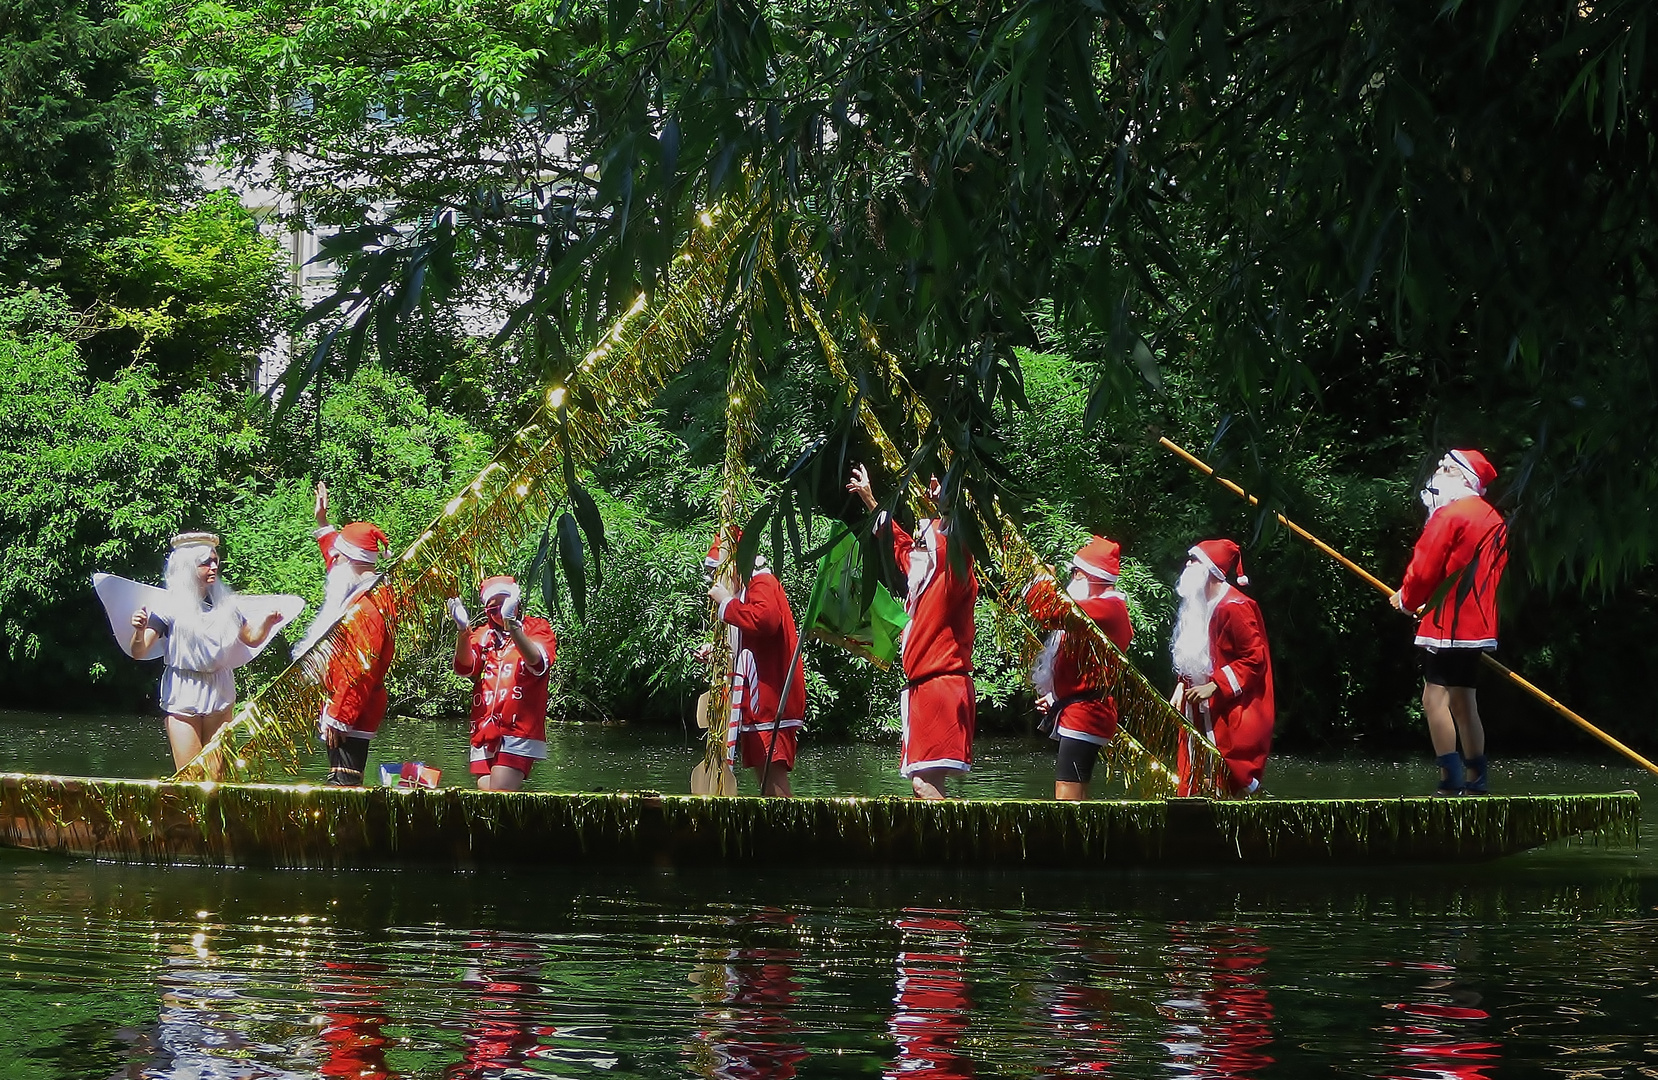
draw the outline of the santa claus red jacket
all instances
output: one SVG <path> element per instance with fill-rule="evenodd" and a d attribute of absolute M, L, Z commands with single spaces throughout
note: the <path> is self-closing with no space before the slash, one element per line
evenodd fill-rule
<path fill-rule="evenodd" d="M 917 552 L 917 540 L 895 522 L 891 522 L 895 561 L 907 578 L 910 574 L 912 555 L 928 560 L 927 574 L 910 588 L 904 605 L 910 618 L 901 635 L 902 666 L 908 681 L 913 685 L 943 674 L 969 674 L 975 633 L 974 609 L 979 589 L 970 552 L 966 554 L 962 573 L 958 575 L 949 563 L 948 538 L 933 522 L 921 530 L 922 550 Z M 882 514 L 883 523 L 891 519 Z"/>
<path fill-rule="evenodd" d="M 745 672 L 745 681 L 753 680 L 742 695 L 743 730 L 770 730 L 775 718 L 784 727 L 801 727 L 806 709 L 806 692 L 803 660 L 795 656 L 798 639 L 796 623 L 781 584 L 768 569 L 756 569 L 741 594 L 727 600 L 720 606 L 720 619 L 741 631 L 741 648 L 753 657 L 753 672 Z M 785 705 L 779 716 L 778 705 L 791 660 L 796 664 Z"/>
<path fill-rule="evenodd" d="M 357 737 L 372 737 L 384 720 L 388 701 L 384 682 L 395 652 L 395 612 L 389 600 L 370 589 L 359 595 L 347 608 L 339 623 L 341 634 L 332 650 L 325 687 L 329 694 L 322 716 L 322 723 Z M 339 530 L 330 529 L 317 536 L 326 568 L 329 562 Z"/>
<path fill-rule="evenodd" d="M 550 672 L 556 655 L 556 635 L 548 620 L 533 616 L 522 619 L 523 633 L 544 650 L 545 663 L 535 670 L 524 658 L 510 632 L 487 622 L 469 631 L 468 644 L 475 687 L 471 713 L 471 728 L 474 738 L 492 720 L 502 741 L 498 751 L 536 759 L 546 756 L 545 733 Z"/>
<path fill-rule="evenodd" d="M 1459 574 L 1438 605 L 1423 613 L 1415 640 L 1418 645 L 1436 648 L 1496 648 L 1498 625 L 1497 591 L 1507 560 L 1506 529 L 1500 514 L 1481 496 L 1467 496 L 1432 512 L 1417 543 L 1401 589 L 1403 610 L 1414 612 L 1428 604 L 1442 584 Z"/>
<path fill-rule="evenodd" d="M 1033 618 L 1041 627 L 1061 634 L 1053 666 L 1053 694 L 1057 704 L 1080 698 L 1065 706 L 1056 719 L 1055 732 L 1060 736 L 1106 745 L 1115 734 L 1118 724 L 1117 707 L 1098 672 L 1082 669 L 1083 643 L 1062 627 L 1069 608 L 1060 597 L 1055 581 L 1050 576 L 1038 579 L 1027 591 L 1026 600 Z M 1078 608 L 1094 621 L 1119 650 L 1127 652 L 1133 633 L 1125 596 L 1114 588 L 1076 603 Z"/>
<path fill-rule="evenodd" d="M 1210 614 L 1209 628 L 1212 680 L 1218 687 L 1210 702 L 1214 743 L 1232 772 L 1235 789 L 1248 790 L 1263 774 L 1275 721 L 1275 703 L 1271 657 L 1260 608 L 1254 600 L 1229 584 Z"/>

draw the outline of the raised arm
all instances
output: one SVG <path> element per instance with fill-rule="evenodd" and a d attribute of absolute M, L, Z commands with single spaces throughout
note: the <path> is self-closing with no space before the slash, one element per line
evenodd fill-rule
<path fill-rule="evenodd" d="M 130 644 L 130 652 L 135 657 L 139 657 L 152 648 L 160 636 L 160 632 L 150 624 L 150 614 L 147 608 L 141 608 L 132 616 L 131 623 L 133 632 Z"/>
<path fill-rule="evenodd" d="M 283 616 L 280 611 L 274 610 L 267 614 L 257 627 L 251 623 L 244 621 L 238 635 L 241 641 L 250 648 L 258 648 L 263 645 L 276 625 L 282 621 Z"/>

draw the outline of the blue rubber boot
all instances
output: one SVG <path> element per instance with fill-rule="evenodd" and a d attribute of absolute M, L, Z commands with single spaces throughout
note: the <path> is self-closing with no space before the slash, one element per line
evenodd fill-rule
<path fill-rule="evenodd" d="M 1433 794 L 1437 796 L 1456 796 L 1464 793 L 1464 762 L 1460 753 L 1453 751 L 1439 756 L 1436 760 L 1443 774 Z"/>
<path fill-rule="evenodd" d="M 1466 759 L 1466 767 L 1467 771 L 1464 788 L 1464 795 L 1488 795 L 1488 769 L 1486 756 L 1482 754 L 1477 757 L 1470 757 Z"/>

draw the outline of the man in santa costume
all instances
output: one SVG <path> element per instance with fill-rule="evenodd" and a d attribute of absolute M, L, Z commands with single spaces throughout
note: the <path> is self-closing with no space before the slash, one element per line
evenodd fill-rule
<path fill-rule="evenodd" d="M 718 606 L 719 618 L 738 632 L 733 652 L 733 710 L 740 719 L 738 737 L 741 765 L 753 770 L 762 796 L 793 797 L 789 778 L 796 761 L 798 735 L 805 724 L 806 694 L 804 664 L 799 652 L 797 627 L 785 591 L 760 556 L 746 583 L 737 589 L 732 564 L 712 584 L 707 594 Z M 717 539 L 704 562 L 711 570 L 723 563 L 721 545 Z M 741 542 L 741 530 L 733 531 L 732 545 Z"/>
<path fill-rule="evenodd" d="M 1422 701 L 1442 776 L 1435 795 L 1486 794 L 1488 789 L 1485 737 L 1476 702 L 1476 678 L 1481 653 L 1497 648 L 1497 592 L 1507 559 L 1506 528 L 1502 517 L 1483 497 L 1497 470 L 1478 450 L 1452 450 L 1441 460 L 1421 497 L 1430 514 L 1415 547 L 1401 589 L 1390 598 L 1394 608 L 1421 616 L 1415 641 L 1423 650 L 1424 687 Z"/>
<path fill-rule="evenodd" d="M 370 592 L 377 579 L 375 568 L 390 544 L 384 532 L 370 522 L 354 522 L 337 529 L 330 524 L 327 486 L 319 482 L 315 491 L 316 536 L 327 572 L 323 605 L 293 655 L 300 659 L 338 623 L 343 630 L 328 654 L 324 685 L 329 696 L 319 716 L 319 733 L 327 748 L 330 769 L 327 783 L 336 786 L 354 786 L 362 784 L 370 743 L 383 721 L 387 707 L 385 678 L 393 659 L 395 643 L 395 613 L 388 600 Z"/>
<path fill-rule="evenodd" d="M 1238 545 L 1228 539 L 1205 540 L 1189 549 L 1186 565 L 1176 586 L 1180 601 L 1171 646 L 1173 665 L 1178 681 L 1171 703 L 1213 740 L 1228 770 L 1224 782 L 1234 794 L 1251 794 L 1259 790 L 1275 721 L 1275 700 L 1270 652 L 1259 605 L 1236 586 L 1247 586 Z M 1183 738 L 1178 751 L 1178 794 L 1194 795 L 1190 748 Z"/>
<path fill-rule="evenodd" d="M 1043 726 L 1059 744 L 1056 760 L 1055 800 L 1078 801 L 1088 799 L 1088 787 L 1101 750 L 1114 737 L 1119 722 L 1116 703 L 1105 687 L 1102 672 L 1086 662 L 1087 642 L 1064 625 L 1074 606 L 1061 599 L 1054 575 L 1045 572 L 1026 589 L 1026 601 L 1033 619 L 1049 633 L 1031 676 L 1038 693 L 1038 707 L 1044 714 Z M 1120 545 L 1112 540 L 1094 535 L 1072 558 L 1066 593 L 1076 609 L 1093 621 L 1120 652 L 1127 650 L 1133 635 L 1125 595 L 1115 587 L 1120 573 Z"/>
<path fill-rule="evenodd" d="M 950 564 L 948 518 L 920 519 L 913 537 L 883 512 L 876 517 L 875 529 L 891 528 L 896 565 L 907 581 L 905 608 L 909 618 L 900 638 L 900 652 L 907 683 L 900 700 L 902 723 L 902 774 L 910 779 L 917 798 L 938 799 L 946 798 L 946 780 L 952 773 L 965 776 L 971 769 L 976 697 L 972 674 L 972 652 L 975 633 L 974 608 L 979 590 L 971 553 L 964 551 L 960 573 Z M 867 469 L 860 464 L 853 469 L 847 487 L 871 513 L 877 508 Z M 930 482 L 929 497 L 936 503 L 941 494 L 936 476 Z"/>
<path fill-rule="evenodd" d="M 481 790 L 520 791 L 535 762 L 546 758 L 545 731 L 549 678 L 556 651 L 556 636 L 546 618 L 517 616 L 522 592 L 511 576 L 495 576 L 484 579 L 479 590 L 486 620 L 475 629 L 460 598 L 449 599 L 449 613 L 458 630 L 453 669 L 458 675 L 475 680 L 471 717 L 470 770 Z"/>

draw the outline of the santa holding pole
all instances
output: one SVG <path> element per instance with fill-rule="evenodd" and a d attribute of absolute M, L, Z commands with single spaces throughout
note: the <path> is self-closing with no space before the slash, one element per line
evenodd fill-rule
<path fill-rule="evenodd" d="M 470 735 L 470 770 L 480 790 L 520 791 L 536 761 L 546 759 L 546 719 L 551 667 L 556 653 L 556 635 L 546 618 L 519 618 L 521 590 L 513 577 L 502 575 L 483 579 L 479 590 L 485 616 L 483 624 L 473 629 L 468 613 L 458 596 L 448 600 L 449 613 L 458 630 L 453 666 L 455 673 L 474 680 Z"/>
<path fill-rule="evenodd" d="M 1107 692 L 1099 666 L 1086 663 L 1086 641 L 1063 624 L 1074 609 L 1094 622 L 1119 651 L 1126 651 L 1134 634 L 1124 594 L 1116 588 L 1120 570 L 1120 545 L 1115 541 L 1095 535 L 1074 554 L 1065 591 L 1075 607 L 1061 599 L 1052 573 L 1042 573 L 1026 590 L 1025 599 L 1034 620 L 1049 633 L 1031 676 L 1039 696 L 1037 706 L 1044 714 L 1043 727 L 1057 743 L 1055 797 L 1059 801 L 1080 801 L 1088 799 L 1088 789 L 1101 749 L 1117 734 L 1118 714 L 1114 698 Z"/>
<path fill-rule="evenodd" d="M 1414 549 L 1401 589 L 1390 598 L 1395 609 L 1421 616 L 1414 643 L 1423 649 L 1424 683 L 1422 701 L 1441 775 L 1435 795 L 1487 794 L 1488 772 L 1484 733 L 1476 702 L 1476 679 L 1481 653 L 1497 648 L 1497 592 L 1507 559 L 1506 528 L 1502 517 L 1483 496 L 1497 471 L 1477 449 L 1450 450 L 1441 460 L 1420 497 L 1430 514 Z"/>
<path fill-rule="evenodd" d="M 1173 665 L 1178 681 L 1171 702 L 1199 730 L 1210 736 L 1227 767 L 1224 783 L 1233 794 L 1252 794 L 1259 790 L 1276 717 L 1271 658 L 1260 607 L 1238 587 L 1247 585 L 1238 544 L 1224 538 L 1202 541 L 1191 548 L 1176 588 L 1180 600 L 1171 646 Z M 1195 795 L 1192 771 L 1192 749 L 1186 736 L 1178 746 L 1178 795 Z"/>
<path fill-rule="evenodd" d="M 964 776 L 970 772 L 977 697 L 972 677 L 972 653 L 975 631 L 974 608 L 979 590 L 970 552 L 964 552 L 960 573 L 950 564 L 948 519 L 921 519 L 913 536 L 883 512 L 876 517 L 875 529 L 890 528 L 896 565 L 908 580 L 905 609 L 910 618 L 903 631 L 899 648 L 907 683 L 900 700 L 902 723 L 901 774 L 910 779 L 916 797 L 933 800 L 946 798 L 946 779 L 952 774 Z M 860 464 L 853 469 L 847 487 L 871 513 L 877 508 L 867 470 Z M 929 495 L 936 503 L 940 493 L 936 476 L 930 482 Z"/>
<path fill-rule="evenodd" d="M 719 619 L 736 632 L 733 648 L 732 713 L 738 725 L 736 751 L 740 753 L 742 766 L 752 769 L 762 796 L 792 797 L 790 777 L 796 761 L 797 738 L 804 725 L 806 706 L 805 676 L 796 622 L 783 588 L 762 557 L 758 557 L 746 583 L 735 582 L 734 565 L 723 558 L 718 539 L 704 561 L 713 569 L 724 562 L 728 570 L 713 581 L 707 593 L 717 606 Z M 732 546 L 741 541 L 741 530 L 733 530 Z"/>
<path fill-rule="evenodd" d="M 327 574 L 323 605 L 293 655 L 299 660 L 338 623 L 343 629 L 328 657 L 324 683 L 328 696 L 319 716 L 319 733 L 328 750 L 329 786 L 356 786 L 362 784 L 370 743 L 383 721 L 387 707 L 385 678 L 393 659 L 395 643 L 395 614 L 388 602 L 370 591 L 378 579 L 375 568 L 390 544 L 384 532 L 371 522 L 354 522 L 337 529 L 328 520 L 329 505 L 326 485 L 318 482 L 315 501 L 316 533 Z"/>

